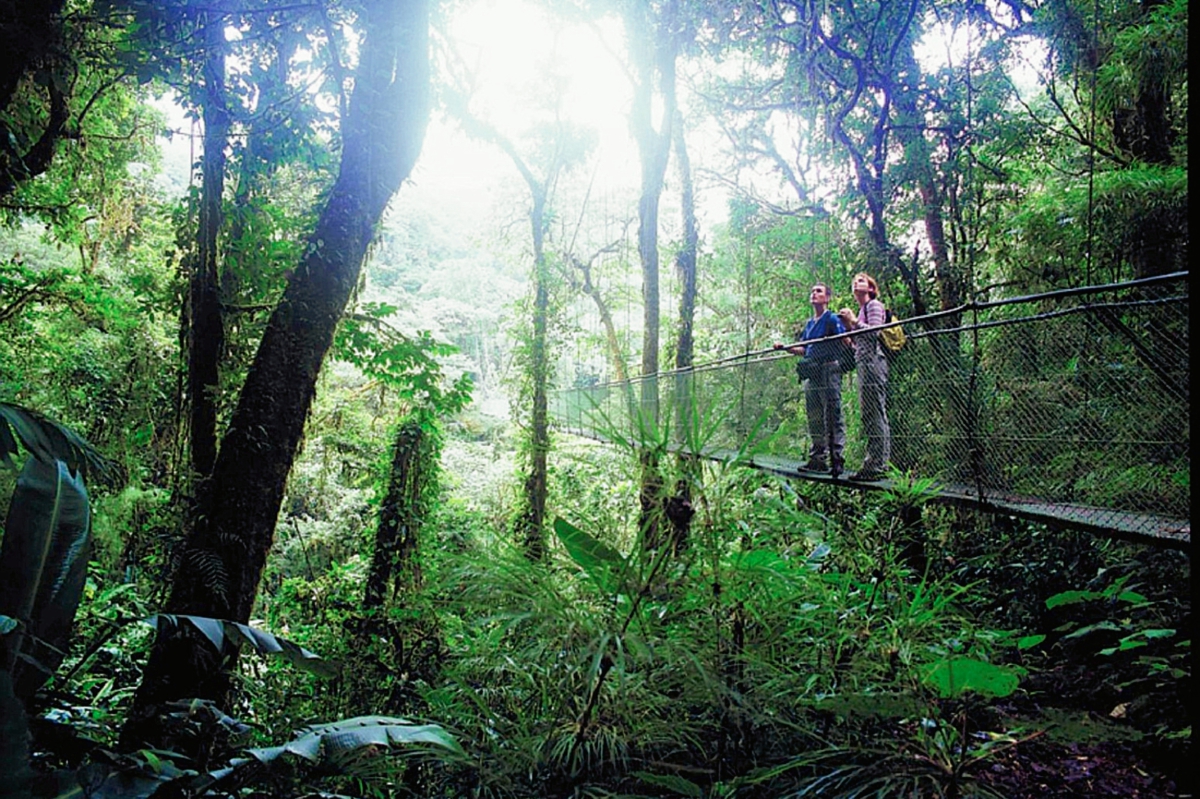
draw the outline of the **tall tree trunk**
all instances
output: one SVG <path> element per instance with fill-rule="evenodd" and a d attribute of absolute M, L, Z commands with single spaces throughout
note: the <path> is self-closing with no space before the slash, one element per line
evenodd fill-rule
<path fill-rule="evenodd" d="M 527 557 L 534 561 L 543 559 L 546 553 L 544 529 L 548 483 L 547 479 L 549 443 L 548 394 L 550 359 L 548 336 L 550 311 L 549 302 L 549 272 L 545 247 L 547 221 L 546 212 L 551 188 L 564 164 L 556 153 L 540 179 L 510 139 L 489 123 L 472 115 L 460 97 L 450 96 L 450 105 L 457 118 L 471 134 L 495 144 L 509 157 L 529 189 L 531 201 L 529 215 L 534 261 L 534 302 L 529 366 L 531 383 L 530 464 L 523 488 L 523 504 L 514 521 L 514 532 Z"/>
<path fill-rule="evenodd" d="M 675 29 L 678 4 L 672 0 L 656 11 L 646 3 L 638 2 L 627 5 L 625 23 L 633 64 L 634 92 L 631 116 L 631 129 L 638 148 L 641 171 L 641 193 L 638 206 L 638 249 L 643 275 L 643 341 L 641 371 L 642 377 L 639 415 L 643 438 L 657 437 L 659 418 L 658 384 L 660 309 L 658 241 L 658 212 L 671 146 L 671 129 L 676 111 L 675 69 L 678 45 Z M 650 447 L 641 451 L 640 524 L 648 546 L 661 545 L 659 530 L 662 487 L 657 454 Z M 657 130 L 653 121 L 653 105 L 656 87 L 662 106 L 662 116 Z"/>
<path fill-rule="evenodd" d="M 856 187 L 867 206 L 867 231 L 874 248 L 867 269 L 880 277 L 890 274 L 900 274 L 912 296 L 914 315 L 925 315 L 926 309 L 917 274 L 905 264 L 900 250 L 891 243 L 887 220 L 890 181 L 888 173 L 889 139 L 897 125 L 893 112 L 898 83 L 894 61 L 897 50 L 911 47 L 912 28 L 919 5 L 914 1 L 890 7 L 883 3 L 864 13 L 862 20 L 853 9 L 846 17 L 850 22 L 846 30 L 826 31 L 820 14 L 811 17 L 810 30 L 815 38 L 840 67 L 841 77 L 831 70 L 814 66 L 819 84 L 832 79 L 838 100 L 826 106 L 826 122 L 830 135 L 848 154 L 854 171 Z M 866 42 L 858 41 L 866 29 L 873 31 Z M 885 19 L 892 10 L 897 16 Z"/>
<path fill-rule="evenodd" d="M 679 328 L 674 368 L 678 370 L 688 369 L 693 365 L 694 357 L 693 327 L 697 292 L 697 264 L 699 235 L 695 209 L 695 191 L 681 118 L 677 113 L 676 126 L 673 133 L 681 190 L 681 207 L 683 240 L 676 257 L 676 265 L 680 281 Z M 686 416 L 690 414 L 690 401 L 686 407 L 677 408 L 685 416 L 676 420 L 681 424 L 688 422 Z"/>
<path fill-rule="evenodd" d="M 695 194 L 681 114 L 677 112 L 673 136 L 681 189 L 681 207 L 683 240 L 676 257 L 676 265 L 680 281 L 679 330 L 675 361 L 675 440 L 681 444 L 692 443 L 693 415 L 694 374 L 691 370 L 694 360 L 693 328 L 697 288 L 697 262 L 699 235 L 695 209 Z M 673 547 L 677 553 L 687 546 L 692 515 L 691 492 L 699 462 L 694 453 L 681 451 L 678 456 L 679 475 L 673 495 L 666 504 L 666 516 L 671 526 Z"/>
<path fill-rule="evenodd" d="M 202 501 L 202 512 L 185 546 L 166 611 L 247 621 L 254 603 L 286 483 L 315 390 L 318 373 L 359 274 L 378 220 L 419 154 L 429 114 L 428 4 L 418 1 L 373 0 L 364 4 L 364 40 L 352 98 L 342 128 L 341 169 L 304 254 L 271 318 L 244 385 Z M 229 681 L 207 643 L 186 626 L 156 642 L 125 733 L 124 744 L 156 743 L 161 731 L 154 725 L 154 705 L 189 696 L 225 701 Z"/>
<path fill-rule="evenodd" d="M 190 415 L 191 465 L 194 479 L 204 480 L 210 474 L 216 461 L 217 445 L 217 395 L 220 379 L 220 363 L 224 347 L 224 322 L 221 308 L 218 243 L 223 217 L 222 208 L 230 117 L 226 106 L 225 75 L 225 16 L 216 11 L 202 13 L 201 23 L 205 45 L 202 70 L 204 83 L 202 179 L 196 247 L 189 287 L 188 364 L 188 396 Z"/>
<path fill-rule="evenodd" d="M 533 200 L 530 215 L 534 253 L 534 276 L 535 288 L 531 356 L 532 406 L 530 440 L 530 465 L 524 488 L 524 509 L 518 520 L 518 534 L 526 555 L 532 560 L 542 560 L 546 553 L 544 528 L 547 492 L 547 460 L 549 449 L 549 433 L 547 396 L 549 367 L 548 334 L 549 300 L 548 273 L 544 243 L 545 227 L 546 184 L 537 181 L 526 171 Z"/>

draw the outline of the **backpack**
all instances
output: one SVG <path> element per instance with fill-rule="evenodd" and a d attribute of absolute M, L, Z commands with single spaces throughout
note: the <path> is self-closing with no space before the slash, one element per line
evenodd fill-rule
<path fill-rule="evenodd" d="M 882 328 L 879 333 L 885 355 L 890 356 L 895 354 L 903 348 L 906 342 L 906 336 L 901 325 Z M 890 309 L 885 309 L 885 323 L 889 324 L 899 321 L 899 318 L 894 316 Z"/>

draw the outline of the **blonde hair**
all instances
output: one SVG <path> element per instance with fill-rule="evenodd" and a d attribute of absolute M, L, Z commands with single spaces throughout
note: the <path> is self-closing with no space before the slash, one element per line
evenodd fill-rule
<path fill-rule="evenodd" d="M 864 272 L 859 272 L 852 277 L 852 285 L 860 278 L 864 279 L 868 284 L 870 299 L 876 299 L 879 292 L 877 283 L 873 277 Z"/>

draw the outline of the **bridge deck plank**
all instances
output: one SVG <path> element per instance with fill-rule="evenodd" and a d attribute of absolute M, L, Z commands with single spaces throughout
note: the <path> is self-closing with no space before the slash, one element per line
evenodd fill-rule
<path fill-rule="evenodd" d="M 1054 523 L 1095 533 L 1176 549 L 1190 548 L 1190 521 L 1165 518 L 1154 514 L 1115 510 L 1071 503 L 1050 503 L 1037 498 L 1007 493 L 993 492 L 981 494 L 969 485 L 936 483 L 936 494 L 931 500 L 1047 523 Z M 784 476 L 847 488 L 866 490 L 888 490 L 894 487 L 893 481 L 886 479 L 871 481 L 851 481 L 842 476 L 834 478 L 831 474 L 805 471 L 798 460 L 766 455 L 753 455 L 743 459 L 746 465 Z M 701 456 L 711 460 L 728 461 L 737 459 L 738 453 L 734 450 L 714 448 L 700 452 Z"/>

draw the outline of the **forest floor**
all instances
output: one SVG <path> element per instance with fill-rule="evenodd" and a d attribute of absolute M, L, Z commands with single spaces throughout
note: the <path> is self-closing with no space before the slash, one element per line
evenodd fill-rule
<path fill-rule="evenodd" d="M 979 774 L 979 781 L 1010 799 L 1052 799 L 1056 797 L 1126 797 L 1130 799 L 1181 799 L 1192 795 L 1189 791 L 1181 790 L 1175 781 L 1147 762 L 1147 756 L 1127 744 L 1111 742 L 1088 744 L 1058 744 L 1036 740 L 1021 744 L 996 758 L 989 769 Z"/>
<path fill-rule="evenodd" d="M 978 781 L 1010 799 L 1053 799 L 1057 797 L 1127 797 L 1131 799 L 1182 799 L 1193 796 L 1194 784 L 1190 740 L 1161 742 L 1140 731 L 1125 715 L 1147 714 L 1180 722 L 1179 714 L 1187 712 L 1175 691 L 1112 706 L 1109 694 L 1099 682 L 1098 671 L 1076 667 L 1065 667 L 1038 674 L 1038 690 L 1020 706 L 1006 709 L 1027 718 L 1032 712 L 1042 719 L 1059 719 L 1045 734 L 1034 736 L 994 756 L 976 776 Z"/>

